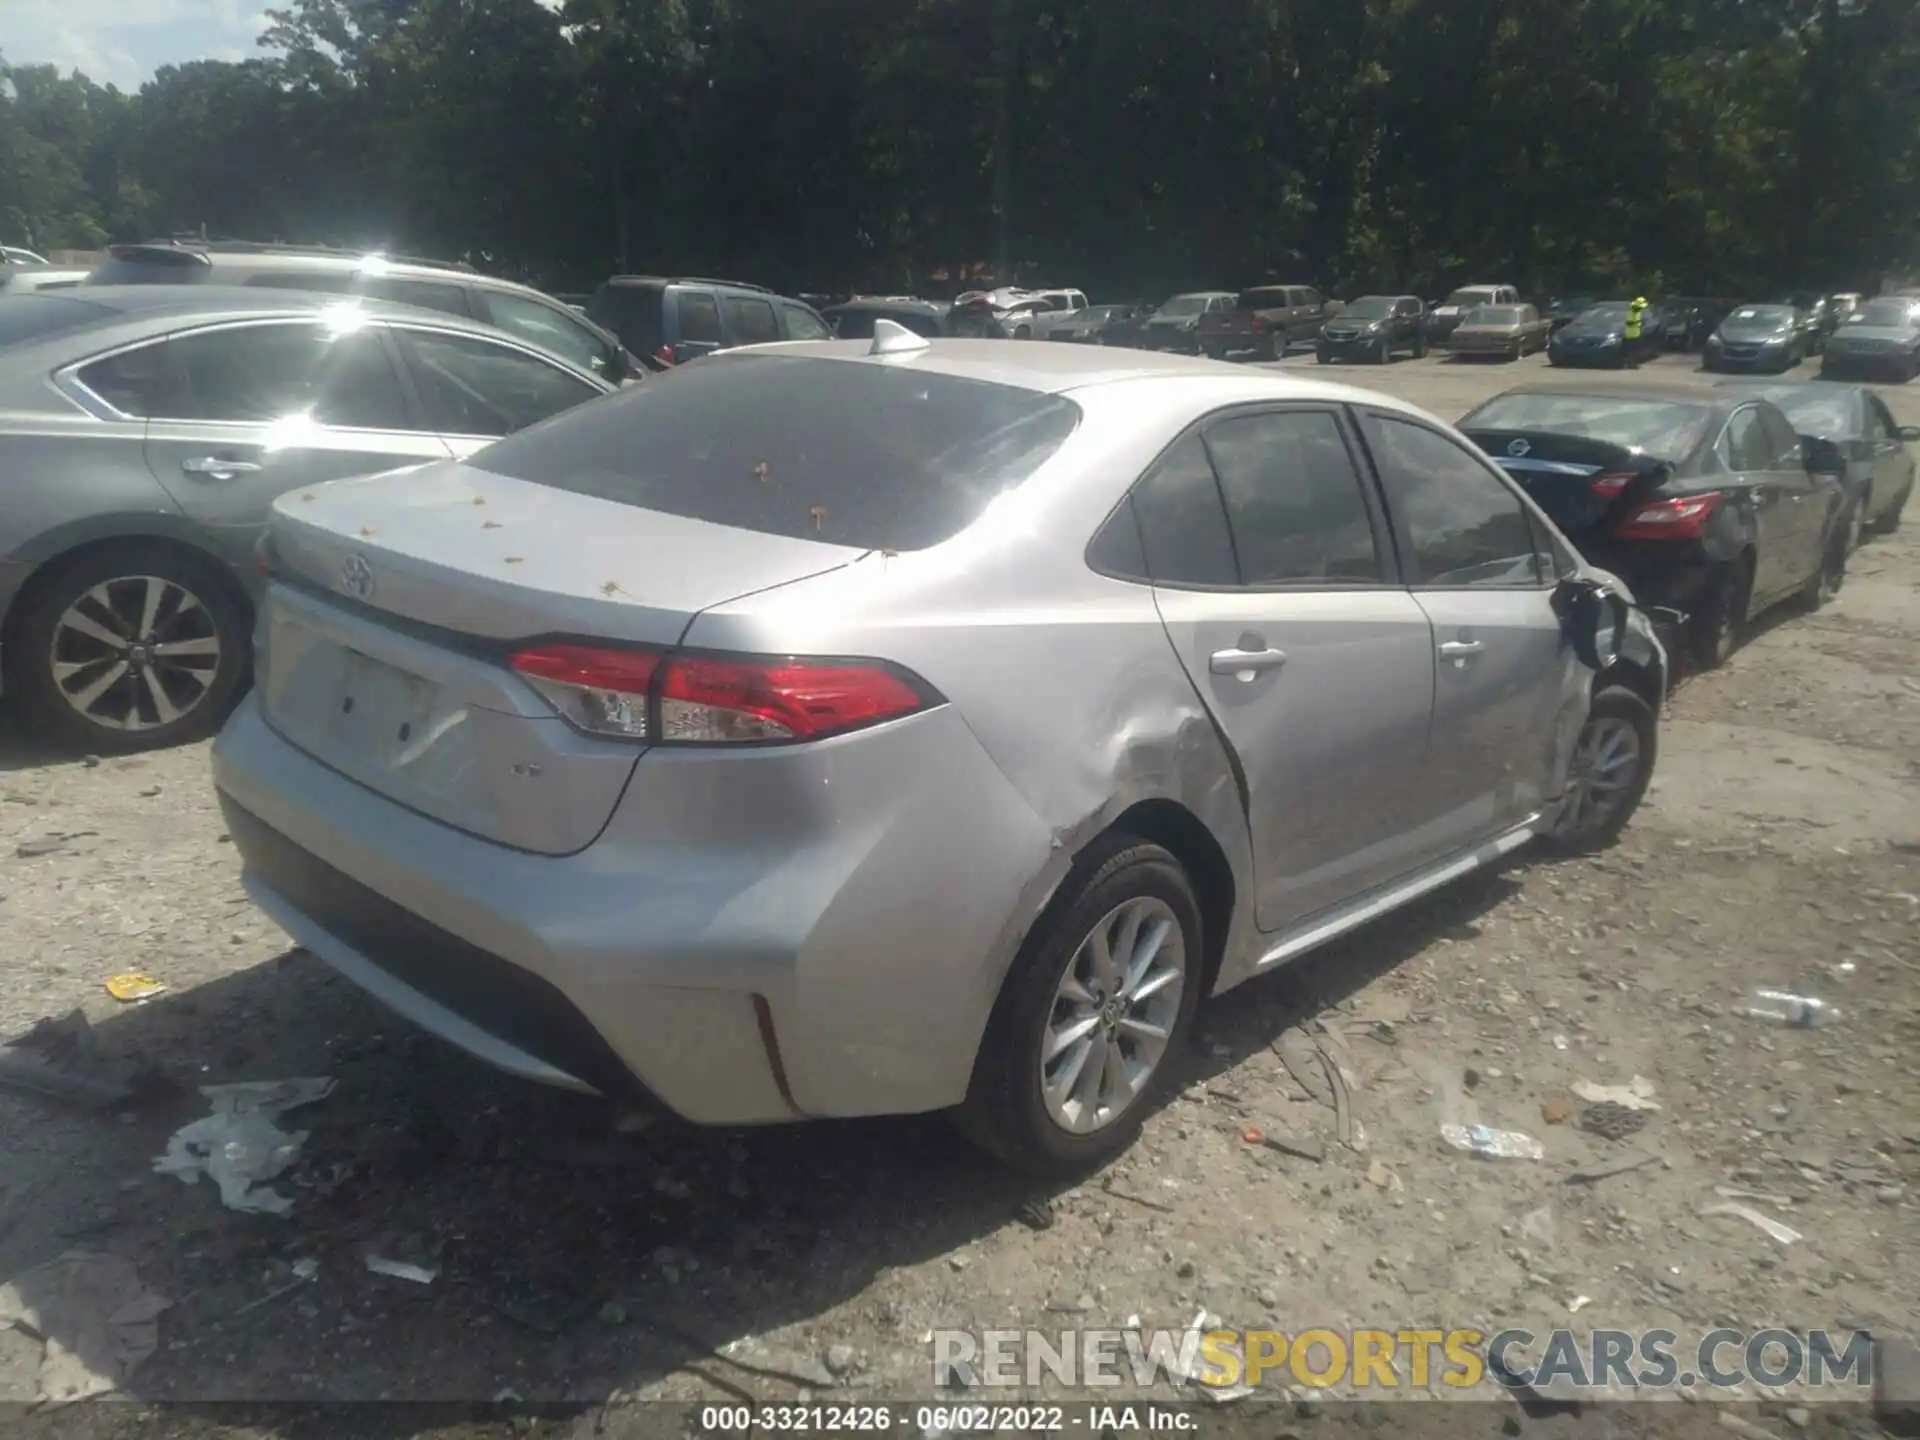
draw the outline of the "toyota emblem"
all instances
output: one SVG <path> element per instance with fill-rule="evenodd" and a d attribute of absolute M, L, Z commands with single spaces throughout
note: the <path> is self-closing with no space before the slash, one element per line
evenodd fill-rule
<path fill-rule="evenodd" d="M 347 557 L 341 566 L 340 583 L 344 591 L 362 601 L 370 600 L 375 590 L 375 582 L 371 566 L 363 555 L 354 554 Z"/>
<path fill-rule="evenodd" d="M 1516 458 L 1527 456 L 1531 448 L 1528 440 L 1517 438 L 1510 442 L 1507 448 L 1507 455 Z"/>

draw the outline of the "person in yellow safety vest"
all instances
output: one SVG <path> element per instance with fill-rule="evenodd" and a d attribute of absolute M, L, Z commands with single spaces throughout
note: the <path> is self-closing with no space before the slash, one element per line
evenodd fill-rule
<path fill-rule="evenodd" d="M 1644 316 L 1648 307 L 1648 301 L 1643 297 L 1636 297 L 1629 303 L 1624 328 L 1624 337 L 1627 344 L 1631 345 L 1642 339 Z"/>

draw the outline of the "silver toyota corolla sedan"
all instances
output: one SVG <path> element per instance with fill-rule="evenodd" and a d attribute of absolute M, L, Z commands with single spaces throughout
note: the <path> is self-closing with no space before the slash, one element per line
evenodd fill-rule
<path fill-rule="evenodd" d="M 1666 655 L 1612 578 L 1584 567 L 1547 518 L 1451 428 L 1397 400 L 1257 370 L 1123 351 L 921 339 L 884 323 L 875 341 L 753 347 L 708 358 L 454 461 L 287 493 L 272 517 L 257 686 L 215 745 L 216 782 L 251 895 L 294 938 L 399 1012 L 505 1070 L 722 1125 L 955 1109 L 967 1131 L 1005 1159 L 1044 1172 L 1094 1164 L 1124 1146 L 1168 1075 L 1198 1003 L 1540 837 L 1580 850 L 1610 841 L 1648 784 Z"/>

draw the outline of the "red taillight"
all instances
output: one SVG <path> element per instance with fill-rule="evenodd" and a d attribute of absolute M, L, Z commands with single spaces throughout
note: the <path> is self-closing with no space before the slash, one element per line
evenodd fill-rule
<path fill-rule="evenodd" d="M 528 680 L 569 722 L 590 733 L 636 739 L 650 738 L 648 694 L 660 661 L 656 653 L 553 643 L 520 651 L 511 657 L 512 668 Z"/>
<path fill-rule="evenodd" d="M 1596 477 L 1591 483 L 1591 491 L 1596 497 L 1609 501 L 1617 498 L 1633 481 L 1635 477 L 1628 474 L 1610 474 Z"/>
<path fill-rule="evenodd" d="M 875 666 L 789 660 L 745 661 L 699 657 L 676 657 L 668 662 L 659 691 L 663 738 L 714 741 L 809 739 L 921 710 L 928 700 L 914 685 L 887 669 Z"/>
<path fill-rule="evenodd" d="M 651 358 L 662 366 L 671 367 L 676 363 L 672 348 L 664 344 L 651 353 Z"/>
<path fill-rule="evenodd" d="M 1250 329 L 1254 331 L 1258 331 L 1262 330 L 1266 327 L 1266 323 L 1261 315 L 1256 312 L 1250 317 Z"/>
<path fill-rule="evenodd" d="M 1615 533 L 1621 539 L 1688 540 L 1701 538 L 1706 522 L 1725 497 L 1720 491 L 1704 493 L 1651 502 L 1640 507 L 1622 523 Z"/>
<path fill-rule="evenodd" d="M 528 648 L 513 655 L 511 664 L 576 727 L 597 735 L 685 743 L 785 742 L 815 739 L 927 708 L 939 698 L 885 664 L 784 658 L 748 659 L 680 655 L 558 644 Z"/>

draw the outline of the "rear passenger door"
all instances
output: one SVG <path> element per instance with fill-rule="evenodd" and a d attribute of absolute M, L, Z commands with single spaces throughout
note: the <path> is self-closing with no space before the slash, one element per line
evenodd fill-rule
<path fill-rule="evenodd" d="M 1419 791 L 1423 812 L 1419 818 L 1430 857 L 1462 850 L 1523 822 L 1560 793 L 1560 775 L 1586 710 L 1588 675 L 1567 642 L 1551 601 L 1559 576 L 1546 531 L 1510 482 L 1482 457 L 1450 436 L 1405 416 L 1370 410 L 1362 426 L 1386 502 L 1405 579 L 1432 625 L 1437 663 L 1432 722 Z"/>
<path fill-rule="evenodd" d="M 1715 444 L 1716 457 L 1752 508 L 1756 533 L 1753 600 L 1764 604 L 1805 578 L 1801 555 L 1804 544 L 1802 524 L 1809 487 L 1803 470 L 1796 486 L 1784 485 L 1776 472 L 1774 451 L 1757 406 L 1747 404 L 1733 413 Z"/>
<path fill-rule="evenodd" d="M 425 409 L 426 416 L 451 454 L 462 458 L 498 439 L 608 392 L 605 388 L 531 350 L 476 335 L 409 326 L 394 326 L 394 334 Z"/>
<path fill-rule="evenodd" d="M 753 345 L 777 342 L 785 338 L 771 301 L 753 296 L 727 295 L 722 298 L 723 324 L 730 346 Z"/>
<path fill-rule="evenodd" d="M 667 293 L 675 324 L 672 334 L 672 352 L 675 363 L 683 363 L 722 348 L 725 343 L 718 303 L 712 292 L 677 288 Z"/>
<path fill-rule="evenodd" d="M 384 331 L 378 324 L 343 329 L 307 320 L 216 326 L 176 336 L 83 367 L 78 378 L 119 410 L 148 418 L 145 452 L 148 467 L 182 510 L 201 522 L 230 556 L 242 560 L 275 497 L 293 488 L 445 457 L 449 452 L 430 429 L 393 364 Z"/>
<path fill-rule="evenodd" d="M 1885 514 L 1911 486 L 1915 473 L 1915 461 L 1898 435 L 1899 428 L 1884 403 L 1872 391 L 1862 392 L 1866 423 L 1866 433 L 1871 452 L 1873 468 L 1870 506 L 1865 518 L 1869 525 Z"/>
<path fill-rule="evenodd" d="M 1224 413 L 1175 444 L 1143 479 L 1132 501 L 1163 621 L 1189 676 L 1238 758 L 1248 803 L 1260 929 L 1283 930 L 1395 878 L 1419 860 L 1410 843 L 1433 693 L 1432 632 L 1424 612 L 1390 573 L 1390 555 L 1355 460 L 1346 420 L 1336 407 L 1288 407 Z"/>

